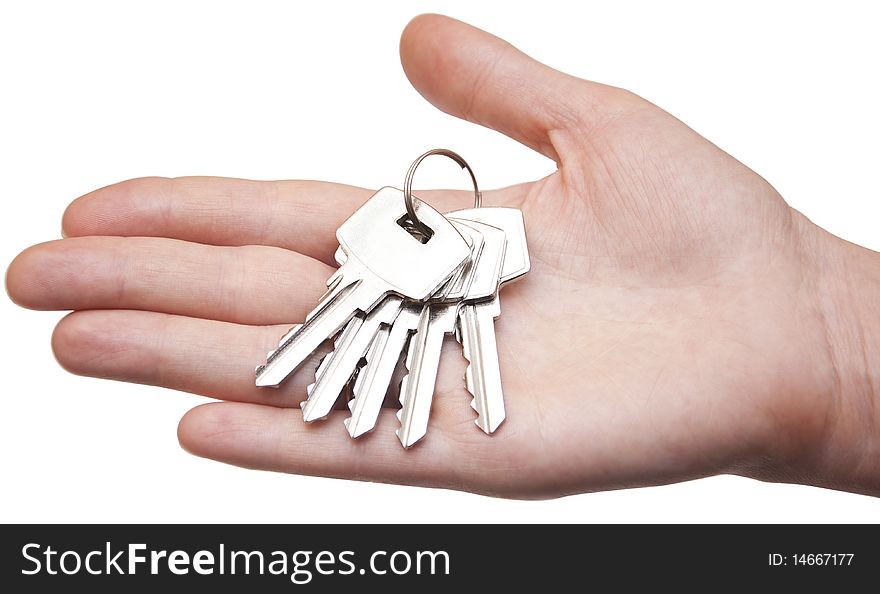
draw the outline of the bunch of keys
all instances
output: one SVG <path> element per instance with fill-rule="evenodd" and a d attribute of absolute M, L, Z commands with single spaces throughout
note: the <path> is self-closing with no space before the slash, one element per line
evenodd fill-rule
<path fill-rule="evenodd" d="M 327 281 L 328 290 L 302 324 L 295 325 L 256 370 L 256 386 L 277 387 L 306 361 L 326 340 L 334 338 L 333 350 L 322 360 L 301 406 L 306 423 L 326 418 L 348 386 L 354 397 L 347 403 L 352 415 L 344 421 L 352 439 L 373 430 L 403 350 L 407 372 L 399 386 L 398 437 L 406 449 L 426 435 L 443 341 L 447 334 L 454 333 L 469 363 L 465 376 L 466 388 L 473 397 L 471 405 L 477 414 L 476 426 L 491 435 L 506 418 L 494 324 L 500 313 L 499 288 L 529 272 L 530 264 L 522 212 L 515 208 L 483 207 L 473 170 L 457 153 L 444 149 L 435 149 L 420 156 L 407 171 L 403 191 L 388 186 L 377 191 L 335 233 L 340 244 L 335 257 L 340 267 Z M 470 173 L 475 189 L 475 207 L 442 214 L 411 195 L 412 178 L 421 161 L 434 154 L 449 157 Z"/>

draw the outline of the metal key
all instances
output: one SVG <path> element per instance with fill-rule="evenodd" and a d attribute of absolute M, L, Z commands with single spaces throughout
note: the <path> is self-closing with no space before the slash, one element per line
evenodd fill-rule
<path fill-rule="evenodd" d="M 365 356 L 367 363 L 360 371 L 356 379 L 352 390 L 354 397 L 347 403 L 352 415 L 343 421 L 351 437 L 356 438 L 370 431 L 374 428 L 386 394 L 401 355 L 412 333 L 417 327 L 422 305 L 417 303 L 405 303 L 400 310 L 397 317 L 392 325 L 380 328 L 376 334 Z"/>
<path fill-rule="evenodd" d="M 356 369 L 381 326 L 391 324 L 397 316 L 403 300 L 398 295 L 389 295 L 366 316 L 356 315 L 349 320 L 335 342 L 333 351 L 322 361 L 316 373 L 316 381 L 307 387 L 308 399 L 301 403 L 304 421 L 309 422 L 325 418 L 330 412 L 336 401 Z M 471 245 L 469 259 L 475 261 L 483 247 L 483 239 L 480 233 L 464 225 L 452 223 Z M 442 295 L 455 290 L 463 281 L 465 263 L 453 276 L 440 291 Z M 349 259 L 344 252 L 338 256 L 344 262 Z"/>
<path fill-rule="evenodd" d="M 422 302 L 436 292 L 469 257 L 471 248 L 453 225 L 441 214 L 423 202 L 415 202 L 419 219 L 434 232 L 424 243 L 413 237 L 399 222 L 405 220 L 406 207 L 401 190 L 386 187 L 379 190 L 337 230 L 337 239 L 349 257 L 331 278 L 328 294 L 300 327 L 293 330 L 279 348 L 271 353 L 266 363 L 256 369 L 257 386 L 277 386 L 298 368 L 325 340 L 334 335 L 358 312 L 368 312 L 388 294 Z"/>
<path fill-rule="evenodd" d="M 357 331 L 357 336 L 347 348 L 355 348 L 357 353 L 337 355 L 347 357 L 347 365 L 355 366 L 362 356 L 367 355 L 368 365 L 358 375 L 353 390 L 354 398 L 348 403 L 352 416 L 344 421 L 350 435 L 356 437 L 370 431 L 375 425 L 391 377 L 404 344 L 409 335 L 413 321 L 419 318 L 411 316 L 411 308 L 401 308 L 394 318 L 374 327 L 361 326 Z M 471 226 L 453 222 L 457 229 L 471 244 L 471 254 L 469 260 L 431 300 L 459 300 L 467 293 L 471 265 L 479 259 L 484 243 L 483 235 Z M 389 350 L 388 360 L 378 361 L 387 345 L 397 346 L 396 350 Z M 403 323 L 396 323 L 402 314 Z"/>
<path fill-rule="evenodd" d="M 465 222 L 477 222 L 487 224 L 504 231 L 507 241 L 502 269 L 501 284 L 505 285 L 517 280 L 530 271 L 530 259 L 528 249 L 523 215 L 520 209 L 508 207 L 482 207 L 478 208 L 463 209 L 445 213 L 447 217 L 454 220 L 461 220 Z"/>
<path fill-rule="evenodd" d="M 471 405 L 477 413 L 475 424 L 487 434 L 493 433 L 506 417 L 494 324 L 501 311 L 498 293 L 487 301 L 466 303 L 459 308 L 456 338 L 462 345 L 463 355 L 469 362 L 465 375 L 466 388 L 473 396 Z M 489 207 L 456 211 L 446 216 L 481 221 L 502 229 L 506 234 L 507 246 L 499 284 L 512 282 L 528 272 L 530 263 L 526 241 L 524 221 L 521 211 L 513 208 Z"/>
<path fill-rule="evenodd" d="M 304 421 L 309 422 L 324 418 L 328 415 L 343 389 L 353 374 L 376 332 L 382 324 L 387 325 L 394 321 L 398 313 L 402 300 L 399 296 L 389 295 L 366 316 L 356 315 L 349 321 L 334 343 L 334 350 L 326 356 L 316 371 L 316 381 L 307 387 L 308 398 L 300 403 Z"/>
<path fill-rule="evenodd" d="M 462 301 L 441 303 L 431 301 L 423 306 L 416 331 L 409 343 L 406 364 L 409 373 L 402 380 L 400 391 L 401 410 L 397 413 L 401 424 L 396 434 L 405 448 L 409 448 L 426 434 L 438 369 L 442 344 L 445 335 L 454 331 L 459 307 Z M 470 271 L 470 279 L 467 292 L 462 299 L 466 301 L 490 298 L 498 289 L 506 242 L 505 233 L 499 229 L 482 223 L 467 221 L 467 225 L 480 230 L 485 239 L 482 254 Z"/>

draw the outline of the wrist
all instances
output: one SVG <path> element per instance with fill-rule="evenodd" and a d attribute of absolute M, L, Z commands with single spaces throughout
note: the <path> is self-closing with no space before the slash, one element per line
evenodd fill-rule
<path fill-rule="evenodd" d="M 822 423 L 813 443 L 804 449 L 803 459 L 792 468 L 794 480 L 837 489 L 880 495 L 880 254 L 845 241 L 804 220 L 809 229 L 803 233 L 805 248 L 803 262 L 807 289 L 811 294 L 820 325 L 820 344 L 815 346 L 816 362 L 825 379 L 811 396 L 821 411 Z"/>

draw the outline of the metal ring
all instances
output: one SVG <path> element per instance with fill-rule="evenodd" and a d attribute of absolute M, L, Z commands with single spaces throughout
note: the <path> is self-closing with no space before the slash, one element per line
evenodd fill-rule
<path fill-rule="evenodd" d="M 429 237 L 432 233 L 428 226 L 418 219 L 416 215 L 412 193 L 412 181 L 416 170 L 422 161 L 426 158 L 433 155 L 438 155 L 445 156 L 453 160 L 469 173 L 473 183 L 475 196 L 474 204 L 474 208 L 481 208 L 482 196 L 480 191 L 473 171 L 466 161 L 459 154 L 447 149 L 432 149 L 418 157 L 411 165 L 405 177 L 403 193 L 408 216 L 416 229 L 424 235 Z"/>

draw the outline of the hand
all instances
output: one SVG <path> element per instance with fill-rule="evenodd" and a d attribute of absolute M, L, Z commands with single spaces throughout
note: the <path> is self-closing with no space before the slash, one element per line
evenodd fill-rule
<path fill-rule="evenodd" d="M 503 315 L 496 324 L 509 418 L 494 437 L 486 437 L 475 426 L 461 378 L 465 363 L 456 344 L 448 345 L 441 366 L 428 437 L 408 452 L 396 441 L 394 409 L 385 409 L 373 434 L 351 441 L 341 424 L 348 411 L 336 410 L 326 422 L 304 425 L 298 406 L 314 373 L 307 365 L 278 391 L 255 388 L 252 371 L 283 334 L 315 305 L 332 270 L 336 228 L 372 191 L 317 182 L 260 182 L 216 178 L 138 179 L 103 188 L 73 202 L 63 217 L 64 239 L 31 247 L 11 264 L 7 278 L 8 292 L 17 303 L 35 309 L 76 310 L 59 323 L 51 342 L 59 362 L 72 373 L 168 387 L 224 400 L 194 408 L 179 423 L 179 442 L 191 453 L 242 466 L 287 472 L 447 487 L 509 497 L 542 497 L 685 480 L 720 473 L 737 473 L 764 479 L 802 482 L 880 493 L 877 450 L 878 365 L 880 339 L 864 326 L 880 312 L 878 255 L 828 235 L 791 209 L 766 181 L 659 108 L 626 91 L 567 76 L 538 63 L 493 36 L 443 16 L 421 16 L 408 25 L 401 40 L 402 64 L 415 87 L 441 110 L 500 131 L 556 161 L 559 170 L 542 180 L 485 193 L 484 204 L 518 206 L 524 211 L 533 261 L 531 274 L 502 292 Z M 440 211 L 467 206 L 467 192 L 421 193 Z"/>

